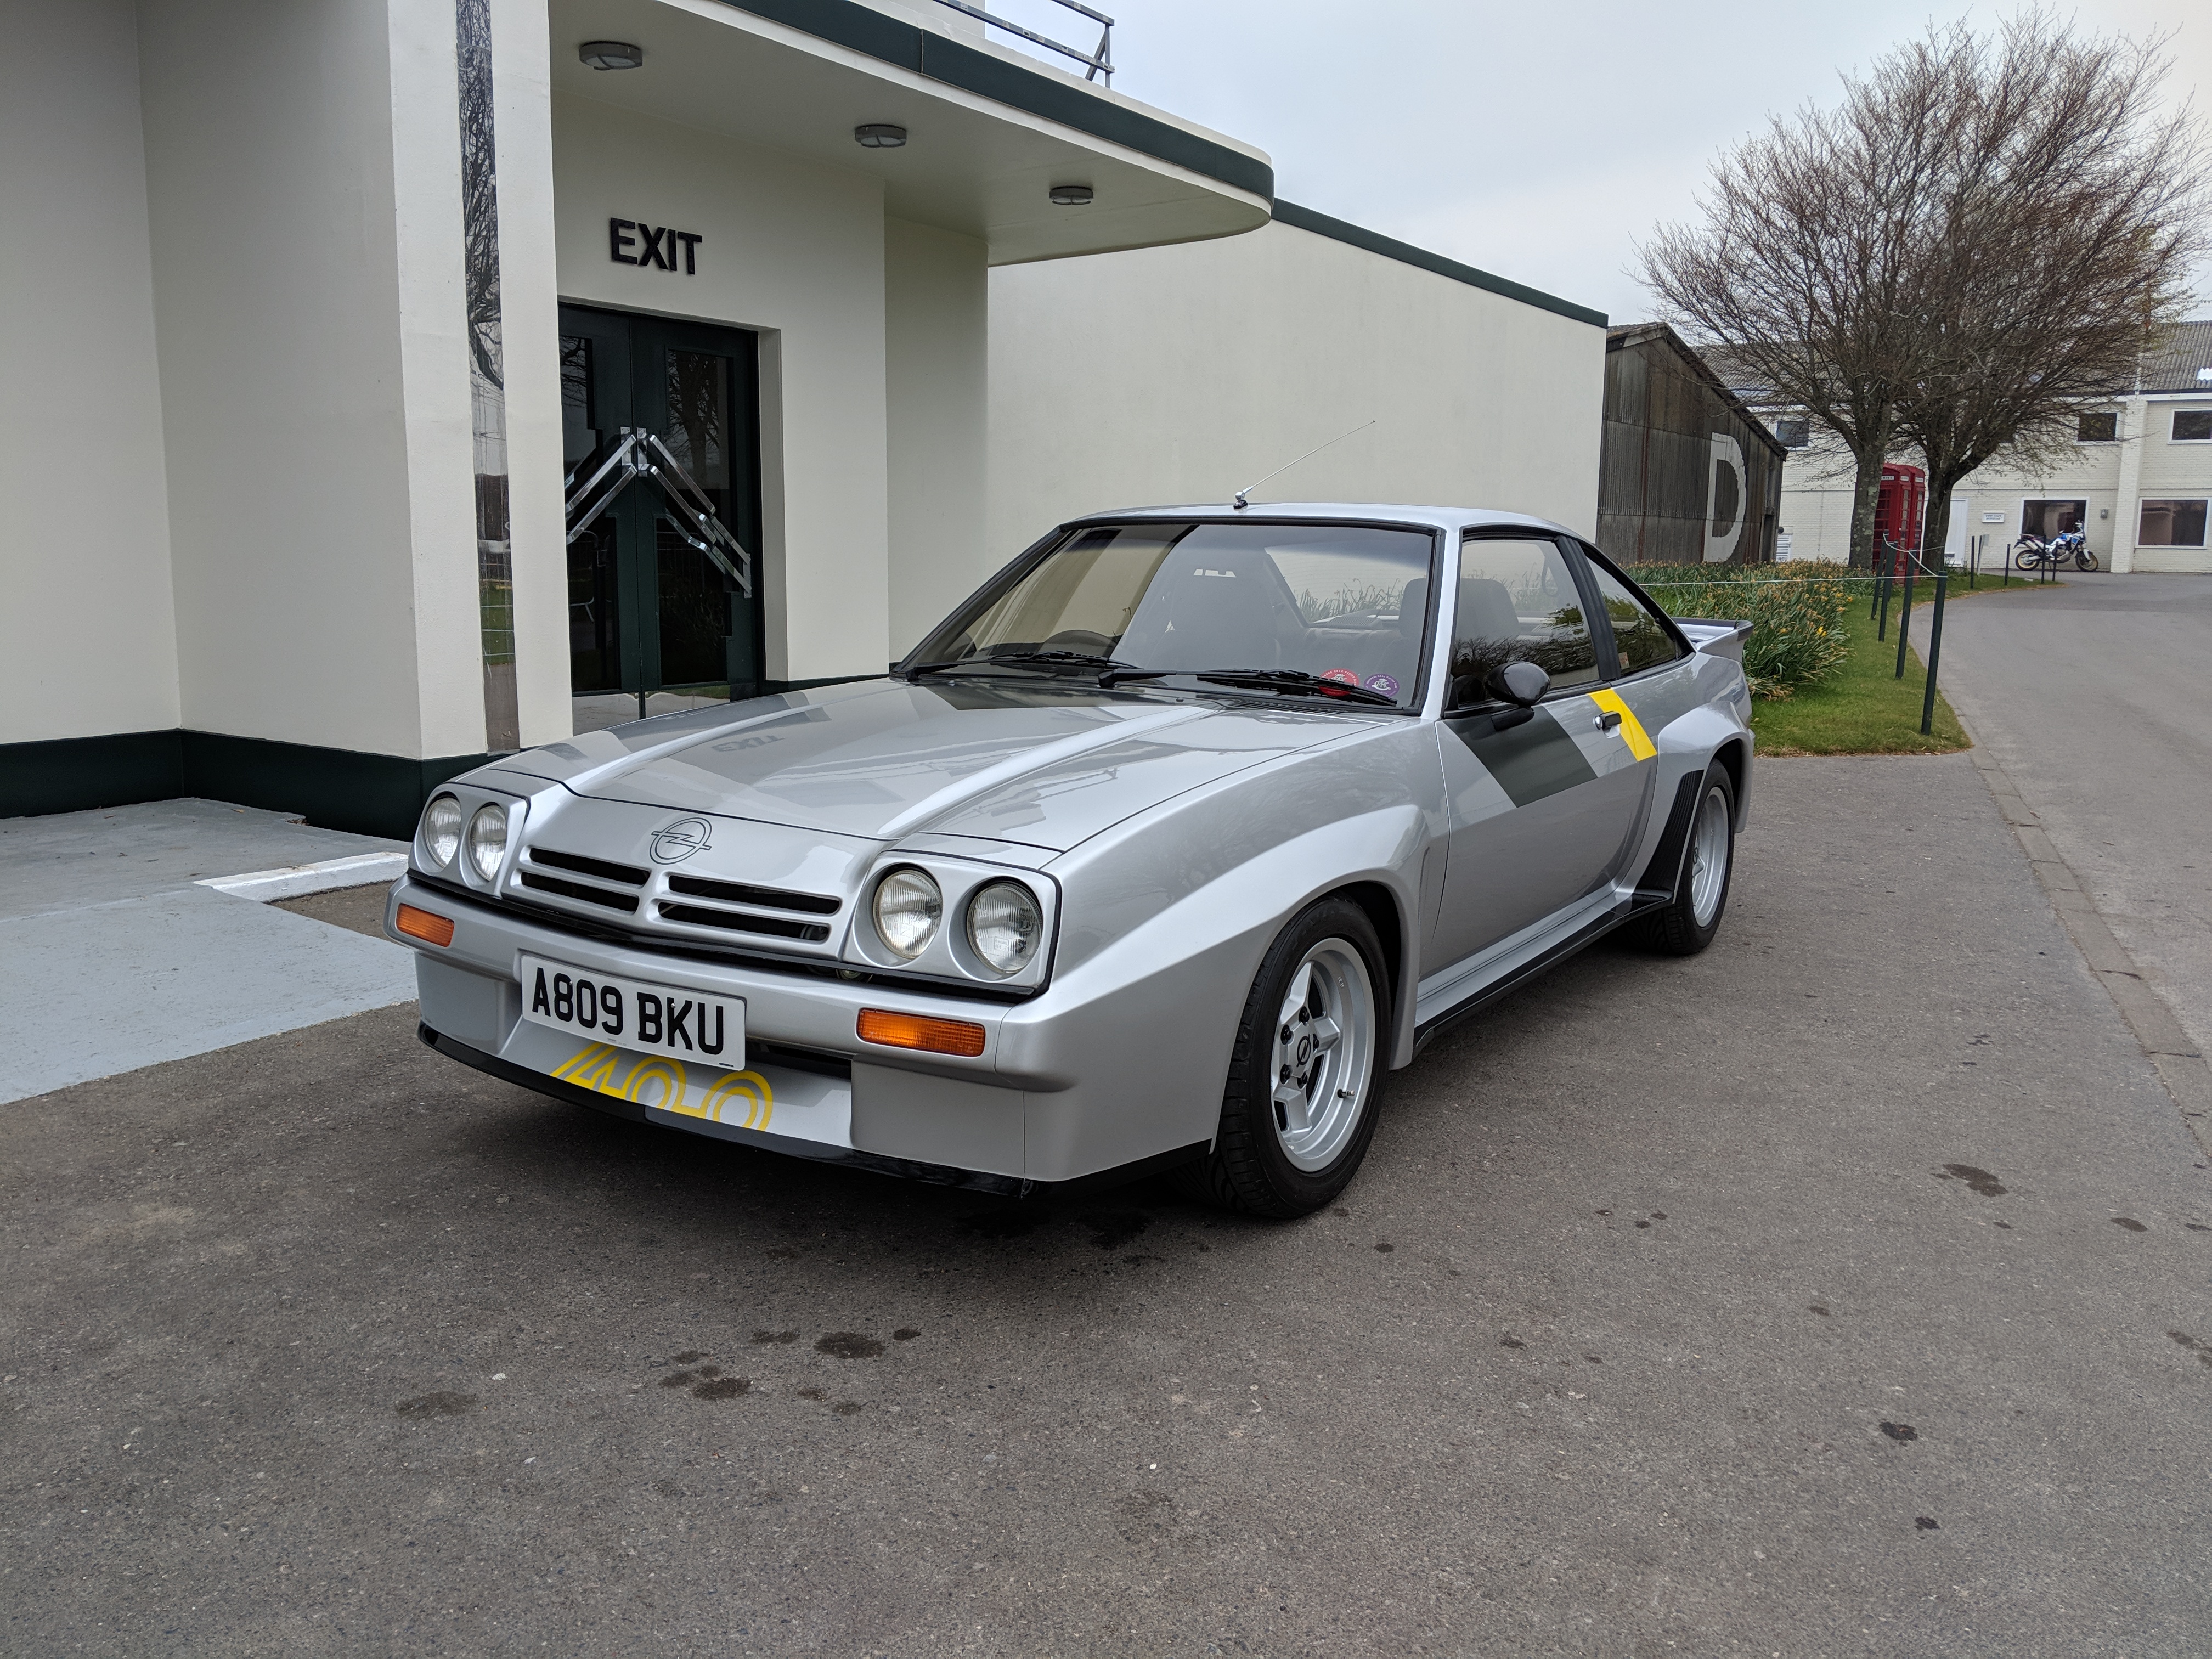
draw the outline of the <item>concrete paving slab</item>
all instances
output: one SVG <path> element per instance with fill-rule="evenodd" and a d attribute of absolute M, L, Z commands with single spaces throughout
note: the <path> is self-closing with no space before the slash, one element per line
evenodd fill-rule
<path fill-rule="evenodd" d="M 179 889 L 201 880 L 351 855 L 406 852 L 405 843 L 310 827 L 288 815 L 207 800 L 179 799 L 53 816 L 0 820 L 0 916 L 23 916 Z"/>
<path fill-rule="evenodd" d="M 1442 1040 L 1395 1081 L 1368 1166 L 1340 1208 L 1295 1225 L 1256 1225 L 1188 1206 L 1156 1186 L 1023 1206 L 822 1169 L 560 1105 L 442 1061 L 396 1007 L 77 1087 L 0 1112 L 0 1647 L 126 1656 L 681 1652 L 866 1656 L 1855 1656 L 2195 1657 L 2212 1625 L 2212 1179 L 2137 1043 L 2060 927 L 1971 759 L 1764 762 L 1729 922 L 1711 951 L 1684 962 L 1601 949 Z"/>
<path fill-rule="evenodd" d="M 0 996 L 1 1103 L 414 999 L 412 953 L 381 938 L 368 938 L 202 884 L 228 875 L 340 861 L 354 871 L 388 869 L 403 844 L 309 828 L 283 815 L 198 799 L 0 822 Z M 296 876 L 255 884 L 258 892 L 271 896 L 297 884 Z"/>

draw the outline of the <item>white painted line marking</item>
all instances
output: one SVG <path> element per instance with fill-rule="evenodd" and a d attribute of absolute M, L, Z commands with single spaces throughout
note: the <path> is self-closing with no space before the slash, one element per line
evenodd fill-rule
<path fill-rule="evenodd" d="M 380 852 L 221 878 L 205 878 L 194 884 L 260 903 L 397 878 L 406 871 L 407 854 Z"/>

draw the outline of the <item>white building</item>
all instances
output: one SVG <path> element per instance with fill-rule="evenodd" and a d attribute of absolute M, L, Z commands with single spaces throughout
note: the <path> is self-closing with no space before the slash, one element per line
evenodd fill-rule
<path fill-rule="evenodd" d="M 878 672 L 961 595 L 1070 512 L 1225 492 L 1363 419 L 1378 425 L 1283 481 L 1298 493 L 1487 502 L 1592 522 L 1604 319 L 1413 249 L 1276 204 L 1267 156 L 984 37 L 975 19 L 925 0 L 74 0 L 13 7 L 0 77 L 0 817 L 192 793 L 302 811 L 319 823 L 404 834 L 429 787 L 483 757 L 637 711 Z M 570 519 L 563 498 L 619 452 L 692 474 L 694 519 L 644 481 Z M 625 428 L 662 447 L 624 450 Z"/>
<path fill-rule="evenodd" d="M 2061 462 L 2031 472 L 2001 465 L 1984 466 L 1953 491 L 1947 556 L 1959 564 L 1978 556 L 1984 568 L 1995 568 L 2025 531 L 2047 537 L 2085 526 L 2090 547 L 2106 568 L 2119 572 L 2212 572 L 2212 546 L 2207 541 L 2207 504 L 2212 501 L 2212 322 L 2186 322 L 2142 364 L 2135 396 L 2085 404 L 2076 417 L 2072 450 Z M 1784 477 L 1781 514 L 1796 558 L 1844 559 L 1848 550 L 1852 494 L 1851 458 L 1831 440 L 1820 441 L 1802 416 L 1778 414 L 1772 424 L 1793 451 Z"/>

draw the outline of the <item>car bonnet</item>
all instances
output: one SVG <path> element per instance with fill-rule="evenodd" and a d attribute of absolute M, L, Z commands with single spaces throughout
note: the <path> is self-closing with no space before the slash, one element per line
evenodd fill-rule
<path fill-rule="evenodd" d="M 1296 708 L 1095 697 L 1014 684 L 962 681 L 874 682 L 738 705 L 708 720 L 696 714 L 587 734 L 502 760 L 498 769 L 558 781 L 581 796 L 891 842 L 923 831 L 988 838 L 1060 851 L 1182 793 L 1373 723 L 1346 713 Z"/>

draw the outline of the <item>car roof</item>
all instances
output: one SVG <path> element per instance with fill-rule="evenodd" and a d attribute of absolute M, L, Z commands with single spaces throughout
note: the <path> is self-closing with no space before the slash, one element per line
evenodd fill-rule
<path fill-rule="evenodd" d="M 1085 514 L 1066 522 L 1075 524 L 1146 519 L 1198 519 L 1218 520 L 1358 522 L 1448 531 L 1492 527 L 1525 528 L 1571 536 L 1577 532 L 1557 522 L 1523 514 L 1490 508 L 1363 502 L 1261 501 L 1240 509 L 1231 501 L 1135 507 Z"/>

